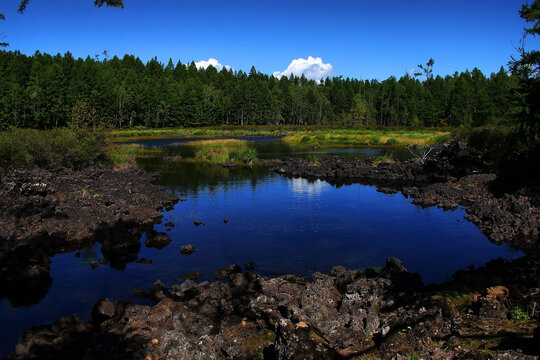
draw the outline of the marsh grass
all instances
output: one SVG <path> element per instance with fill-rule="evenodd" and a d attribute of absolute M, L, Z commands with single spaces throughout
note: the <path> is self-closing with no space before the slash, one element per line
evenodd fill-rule
<path fill-rule="evenodd" d="M 119 145 L 111 147 L 108 153 L 110 162 L 114 167 L 123 167 L 128 166 L 135 165 L 137 156 L 140 156 L 143 150 L 143 146 L 135 144 L 128 145 Z"/>
<path fill-rule="evenodd" d="M 214 140 L 210 140 L 194 141 L 186 143 L 187 146 L 192 146 L 195 150 L 195 160 L 215 164 L 227 164 L 248 165 L 252 165 L 258 162 L 257 154 L 256 150 L 248 146 L 247 141 L 231 139 L 218 139 Z"/>
<path fill-rule="evenodd" d="M 371 146 L 375 146 L 400 147 L 410 145 L 426 146 L 434 143 L 447 141 L 450 137 L 450 132 L 444 131 L 411 131 L 397 130 L 393 131 L 389 130 L 347 130 L 340 129 L 335 130 L 304 132 L 300 131 L 286 136 L 282 139 L 292 147 L 301 148 L 318 148 L 348 146 L 358 147 Z"/>
<path fill-rule="evenodd" d="M 362 128 L 341 128 L 329 126 L 297 126 L 255 125 L 253 126 L 223 126 L 196 128 L 174 128 L 152 129 L 135 128 L 126 130 L 116 130 L 109 133 L 109 138 L 115 142 L 128 141 L 139 138 L 192 137 L 231 137 L 254 136 L 282 136 L 286 142 L 293 146 L 297 146 L 301 148 L 335 146 L 382 146 L 427 145 L 448 140 L 452 129 L 427 129 L 413 130 L 405 128 L 376 128 L 372 129 Z"/>

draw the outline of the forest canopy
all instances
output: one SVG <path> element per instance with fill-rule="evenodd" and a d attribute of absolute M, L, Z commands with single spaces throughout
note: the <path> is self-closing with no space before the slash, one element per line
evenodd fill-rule
<path fill-rule="evenodd" d="M 506 122 L 513 117 L 512 93 L 518 84 L 518 78 L 507 74 L 503 68 L 487 76 L 477 69 L 445 76 L 429 76 L 423 81 L 406 74 L 400 78 L 392 77 L 382 81 L 333 77 L 318 82 L 299 76 L 277 78 L 258 72 L 253 66 L 249 73 L 224 69 L 219 72 L 211 66 L 205 69 L 196 67 L 194 63 L 187 64 L 168 62 L 165 66 L 155 58 L 145 63 L 133 55 L 109 58 L 105 51 L 102 58 L 75 59 L 71 53 L 52 55 L 37 52 L 31 57 L 16 51 L 0 51 L 0 124 L 4 127 L 16 127 L 46 129 L 65 126 L 69 120 L 72 109 L 78 100 L 87 101 L 97 117 L 115 127 L 135 126 L 140 125 L 149 127 L 196 126 L 227 124 L 250 125 L 261 124 L 397 126 L 430 127 L 480 126 Z"/>

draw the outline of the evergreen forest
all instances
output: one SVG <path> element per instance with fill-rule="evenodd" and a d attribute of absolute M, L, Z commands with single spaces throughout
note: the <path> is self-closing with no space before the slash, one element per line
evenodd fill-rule
<path fill-rule="evenodd" d="M 224 125 L 318 125 L 440 127 L 479 126 L 508 123 L 516 118 L 515 92 L 519 87 L 519 78 L 508 74 L 502 67 L 499 72 L 487 75 L 476 69 L 443 77 L 432 75 L 434 63 L 432 59 L 421 68 L 424 72 L 411 75 L 407 74 L 398 79 L 394 76 L 382 81 L 334 77 L 319 81 L 309 80 L 303 75 L 277 78 L 258 72 L 253 66 L 248 73 L 225 68 L 220 71 L 211 66 L 205 69 L 196 67 L 195 63 L 186 64 L 169 62 L 165 65 L 155 58 L 146 63 L 132 55 L 109 58 L 106 52 L 101 56 L 74 59 L 71 53 L 52 55 L 37 52 L 31 57 L 16 51 L 0 51 L 0 127 L 5 129 L 14 127 L 23 128 L 48 129 L 66 126 L 78 101 L 89 105 L 93 117 L 115 128 L 142 126 L 147 127 L 184 127 Z"/>

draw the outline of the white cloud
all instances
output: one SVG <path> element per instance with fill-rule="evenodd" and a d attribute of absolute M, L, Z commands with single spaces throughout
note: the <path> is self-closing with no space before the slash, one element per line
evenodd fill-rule
<path fill-rule="evenodd" d="M 194 63 L 198 69 L 205 69 L 209 67 L 211 64 L 218 72 L 220 71 L 224 68 L 228 70 L 232 69 L 231 65 L 227 65 L 223 66 L 218 60 L 213 58 L 209 58 L 208 60 L 202 60 L 198 62 Z"/>
<path fill-rule="evenodd" d="M 293 74 L 296 76 L 301 76 L 301 74 L 304 74 L 306 78 L 313 80 L 319 80 L 330 76 L 333 71 L 333 66 L 329 63 L 325 64 L 320 57 L 315 58 L 310 55 L 307 59 L 301 58 L 293 60 L 285 71 L 277 71 L 273 73 L 274 77 L 279 78 L 283 76 L 289 76 Z"/>

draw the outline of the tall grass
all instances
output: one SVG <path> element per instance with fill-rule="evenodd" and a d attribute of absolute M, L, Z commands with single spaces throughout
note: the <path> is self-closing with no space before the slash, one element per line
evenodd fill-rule
<path fill-rule="evenodd" d="M 134 144 L 127 145 L 119 145 L 110 147 L 108 153 L 109 163 L 115 167 L 122 167 L 134 165 L 136 164 L 136 157 L 141 154 L 144 148 L 142 145 Z"/>
<path fill-rule="evenodd" d="M 387 128 L 350 128 L 331 126 L 320 126 L 266 125 L 254 125 L 252 126 L 220 126 L 196 128 L 178 128 L 148 129 L 138 128 L 112 131 L 109 135 L 110 139 L 116 141 L 128 141 L 134 138 L 157 137 L 178 137 L 182 136 L 205 137 L 221 137 L 252 136 L 256 135 L 263 136 L 285 136 L 287 141 L 293 144 L 301 144 L 302 139 L 306 137 L 302 145 L 311 146 L 324 146 L 337 144 L 359 146 L 386 144 L 389 139 L 393 138 L 388 145 L 396 146 L 403 145 L 426 145 L 436 142 L 438 136 L 450 135 L 451 129 L 429 129 Z M 370 143 L 369 137 L 379 137 L 379 144 Z"/>
<path fill-rule="evenodd" d="M 369 130 L 333 129 L 335 130 L 305 132 L 301 131 L 285 136 L 283 140 L 293 147 L 312 147 L 320 148 L 332 146 L 386 146 L 395 147 L 407 145 L 416 145 L 423 146 L 439 142 L 443 142 L 449 139 L 450 132 L 438 131 L 430 131 L 382 130 Z"/>
<path fill-rule="evenodd" d="M 248 143 L 245 141 L 230 139 L 224 140 L 207 140 L 190 142 L 185 145 L 195 147 L 195 160 L 200 161 L 216 164 L 229 164 L 252 165 L 258 162 L 257 154 L 256 150 L 248 146 Z"/>

